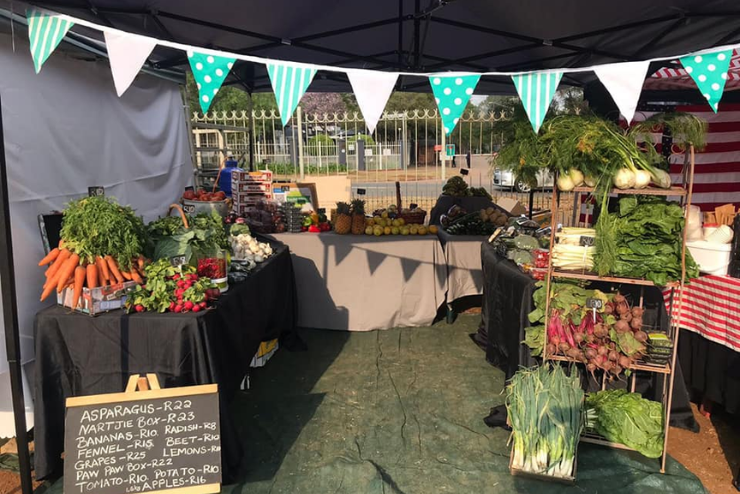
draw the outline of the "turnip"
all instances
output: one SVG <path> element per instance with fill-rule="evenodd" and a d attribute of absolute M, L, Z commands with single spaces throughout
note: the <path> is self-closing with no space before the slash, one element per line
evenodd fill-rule
<path fill-rule="evenodd" d="M 640 330 L 643 324 L 642 317 L 633 317 L 632 322 L 631 320 L 630 327 L 634 330 Z"/>
<path fill-rule="evenodd" d="M 594 177 L 590 175 L 586 175 L 584 178 L 584 183 L 589 187 L 595 187 L 597 182 L 595 178 Z"/>

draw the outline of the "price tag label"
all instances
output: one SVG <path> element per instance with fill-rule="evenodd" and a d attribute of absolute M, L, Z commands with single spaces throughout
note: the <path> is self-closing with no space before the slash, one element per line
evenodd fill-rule
<path fill-rule="evenodd" d="M 469 170 L 465 169 L 460 169 L 460 174 L 464 176 L 468 175 L 469 174 Z"/>
<path fill-rule="evenodd" d="M 174 256 L 170 258 L 170 262 L 173 267 L 178 267 L 178 268 L 186 263 L 186 258 L 185 254 L 180 256 Z"/>
<path fill-rule="evenodd" d="M 418 204 L 414 203 L 412 203 L 409 205 L 409 209 L 414 209 L 418 208 Z"/>
<path fill-rule="evenodd" d="M 362 188 L 358 188 L 357 190 L 357 194 L 360 195 L 366 195 L 366 189 Z"/>
<path fill-rule="evenodd" d="M 183 211 L 187 214 L 194 214 L 196 209 L 194 204 L 187 204 L 182 206 Z"/>
<path fill-rule="evenodd" d="M 194 186 L 186 186 L 184 190 L 187 191 L 195 191 Z"/>
<path fill-rule="evenodd" d="M 105 191 L 103 186 L 90 186 L 92 187 L 88 187 L 88 193 L 89 197 L 101 196 L 105 196 Z"/>
<path fill-rule="evenodd" d="M 320 214 L 326 214 L 326 208 L 318 208 L 318 211 L 316 211 Z"/>
<path fill-rule="evenodd" d="M 587 298 L 586 301 L 586 307 L 590 309 L 601 309 L 603 306 L 603 300 L 598 298 Z"/>
<path fill-rule="evenodd" d="M 291 187 L 289 186 L 282 186 L 281 188 L 281 192 L 289 192 L 291 189 Z"/>
<path fill-rule="evenodd" d="M 580 239 L 580 246 L 590 246 L 594 245 L 595 239 L 594 237 L 588 236 L 581 236 Z"/>

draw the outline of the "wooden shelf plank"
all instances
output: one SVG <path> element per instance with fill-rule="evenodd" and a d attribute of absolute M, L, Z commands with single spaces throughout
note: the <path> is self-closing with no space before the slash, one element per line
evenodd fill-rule
<path fill-rule="evenodd" d="M 637 451 L 621 443 L 617 443 L 609 441 L 599 436 L 591 435 L 589 433 L 585 433 L 580 437 L 580 441 L 586 443 L 595 444 L 612 448 L 625 450 L 630 451 Z"/>
<path fill-rule="evenodd" d="M 670 364 L 658 365 L 641 362 L 637 362 L 630 366 L 629 369 L 635 371 L 643 371 L 664 374 L 671 374 Z M 577 361 L 574 359 L 566 356 L 558 355 L 548 355 L 546 359 L 559 361 L 582 364 L 582 362 Z"/>
<path fill-rule="evenodd" d="M 601 277 L 594 273 L 586 273 L 578 271 L 559 271 L 553 270 L 552 275 L 554 277 L 606 282 L 650 286 L 656 286 L 653 282 L 649 280 L 629 278 L 607 277 Z M 668 288 L 678 286 L 678 282 L 670 282 L 663 288 Z"/>
<path fill-rule="evenodd" d="M 682 186 L 673 186 L 669 189 L 653 188 L 651 187 L 643 189 L 621 189 L 613 188 L 611 191 L 612 194 L 647 195 L 666 196 L 684 196 L 688 193 Z M 574 187 L 573 192 L 589 193 L 593 192 L 594 189 L 590 187 Z"/>

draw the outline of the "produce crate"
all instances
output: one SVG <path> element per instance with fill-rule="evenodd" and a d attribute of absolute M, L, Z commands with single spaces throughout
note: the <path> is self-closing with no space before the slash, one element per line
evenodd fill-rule
<path fill-rule="evenodd" d="M 251 172 L 247 171 L 240 171 L 236 170 L 232 172 L 232 183 L 237 182 L 258 182 L 256 183 L 272 182 L 272 172 L 268 170 L 264 170 Z"/>
<path fill-rule="evenodd" d="M 255 203 L 255 204 L 261 200 L 272 200 L 274 195 L 270 192 L 252 192 L 240 193 L 242 192 L 233 194 L 234 204 L 242 204 Z"/>
<path fill-rule="evenodd" d="M 127 295 L 139 284 L 134 281 L 125 281 L 125 282 L 92 289 L 83 288 L 80 302 L 74 311 L 94 316 L 103 313 L 122 308 L 125 303 Z M 62 292 L 57 294 L 57 304 L 71 309 L 73 302 L 73 288 L 65 288 Z"/>
<path fill-rule="evenodd" d="M 578 448 L 576 448 L 575 452 L 573 468 L 573 473 L 571 477 L 558 477 L 550 475 L 530 472 L 525 471 L 513 468 L 512 466 L 513 458 L 513 451 L 510 455 L 509 469 L 512 476 L 516 476 L 538 480 L 549 482 L 555 482 L 567 485 L 574 485 L 576 480 L 577 468 Z"/>

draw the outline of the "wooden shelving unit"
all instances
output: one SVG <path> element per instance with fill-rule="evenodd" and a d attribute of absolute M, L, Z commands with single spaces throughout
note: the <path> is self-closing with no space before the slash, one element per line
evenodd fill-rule
<path fill-rule="evenodd" d="M 664 375 L 661 401 L 664 413 L 664 442 L 663 453 L 660 459 L 660 472 L 665 472 L 669 426 L 673 392 L 674 370 L 676 363 L 679 333 L 679 318 L 673 316 L 680 314 L 683 297 L 683 291 L 686 275 L 685 263 L 686 247 L 686 231 L 684 227 L 681 260 L 682 267 L 681 280 L 659 288 L 667 288 L 671 290 L 670 301 L 668 312 L 669 321 L 668 336 L 673 342 L 673 350 L 669 364 L 661 365 L 651 364 L 647 362 L 638 362 L 629 368 L 633 371 L 630 377 L 630 390 L 634 393 L 639 373 L 660 374 Z M 614 195 L 649 195 L 676 198 L 684 209 L 687 216 L 692 196 L 694 168 L 694 149 L 692 145 L 687 151 L 684 162 L 681 185 L 675 185 L 668 189 L 649 188 L 645 189 L 611 189 Z M 546 302 L 545 314 L 550 315 L 551 285 L 553 280 L 559 278 L 611 283 L 617 285 L 639 285 L 644 292 L 644 287 L 654 287 L 652 280 L 611 277 L 602 277 L 593 272 L 555 270 L 552 264 L 552 249 L 556 241 L 557 224 L 553 224 L 550 242 L 550 259 L 546 279 L 546 288 L 548 295 Z M 560 218 L 560 194 L 573 194 L 573 223 L 577 224 L 577 219 L 580 214 L 581 195 L 593 193 L 593 189 L 589 187 L 576 187 L 572 192 L 562 193 L 554 186 L 551 209 L 553 219 Z M 591 433 L 584 433 L 580 441 L 621 449 L 632 449 L 622 444 L 614 443 Z M 545 331 L 545 343 L 542 359 L 583 365 L 574 359 L 564 356 L 547 354 L 547 331 Z M 602 381 L 602 390 L 606 385 L 605 375 Z M 590 223 L 588 214 L 586 220 L 586 226 Z M 639 306 L 643 305 L 641 295 Z"/>

